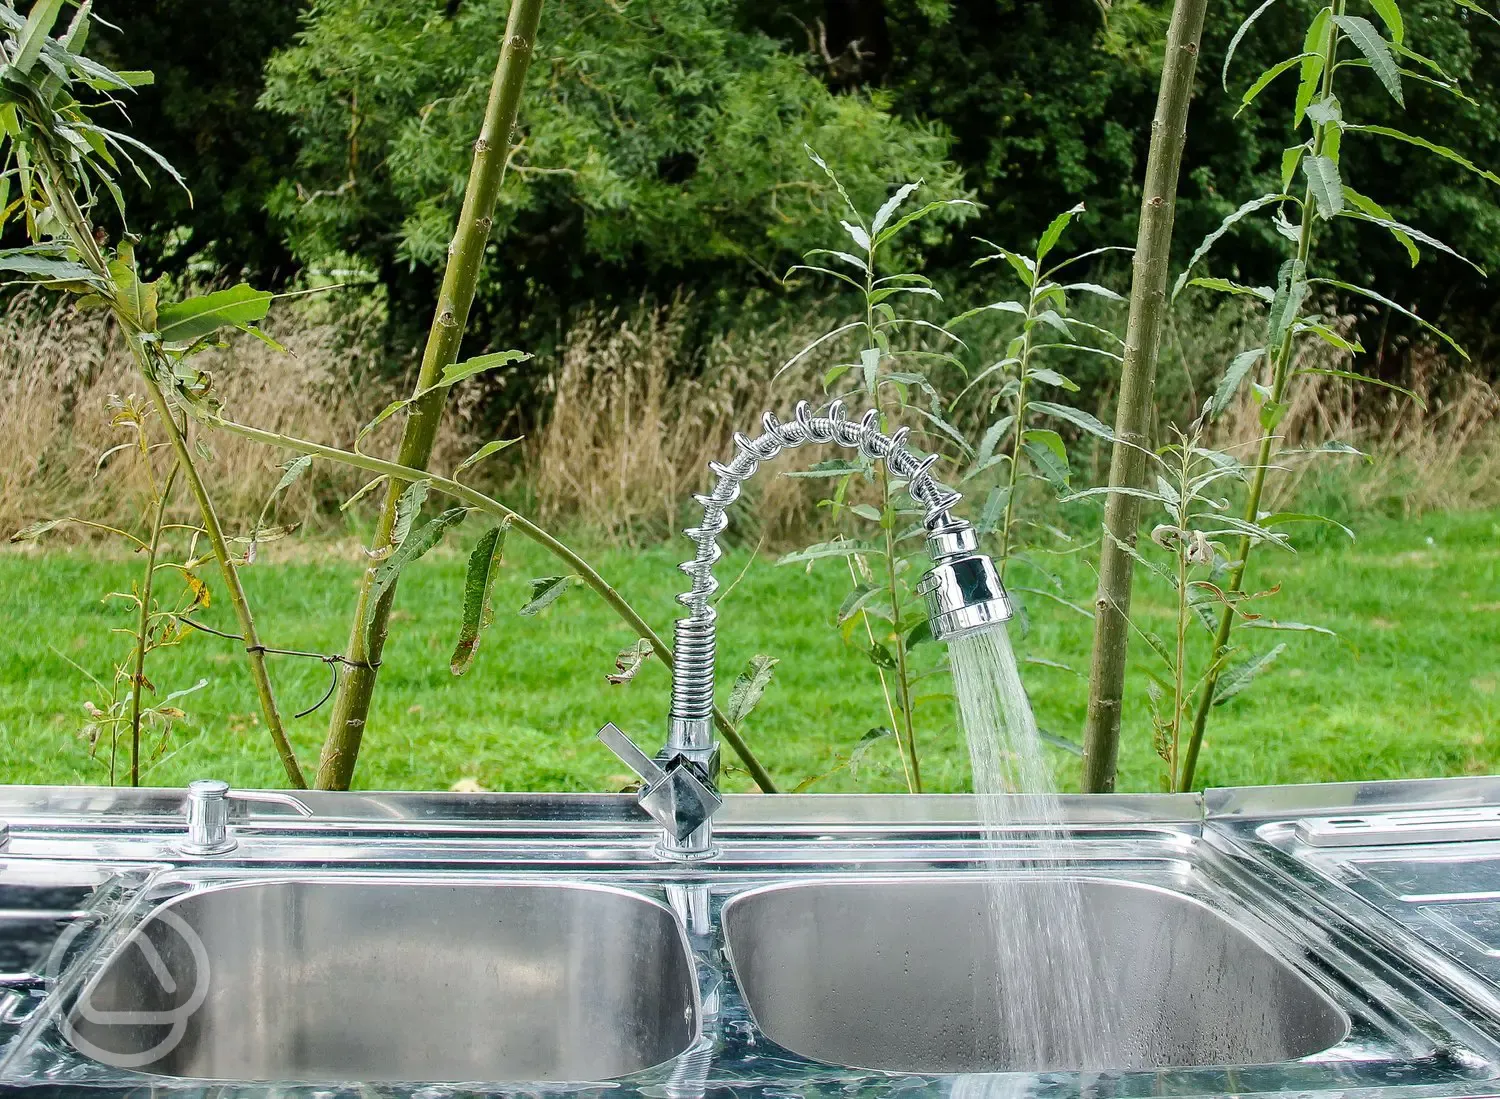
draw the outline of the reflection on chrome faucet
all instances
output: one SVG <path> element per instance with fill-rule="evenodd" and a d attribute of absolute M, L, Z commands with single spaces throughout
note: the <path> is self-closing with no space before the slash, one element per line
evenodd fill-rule
<path fill-rule="evenodd" d="M 684 531 L 697 547 L 694 557 L 679 567 L 691 578 L 690 590 L 677 598 L 690 612 L 674 624 L 672 697 L 667 746 L 652 760 L 611 723 L 598 735 L 645 783 L 638 802 L 665 830 L 656 850 L 664 857 L 686 861 L 714 855 L 712 820 L 721 803 L 716 787 L 720 748 L 713 734 L 713 694 L 716 648 L 716 612 L 711 601 L 718 585 L 711 570 L 722 554 L 716 540 L 728 525 L 727 512 L 759 465 L 786 449 L 808 444 L 832 444 L 856 450 L 871 460 L 884 463 L 893 476 L 907 482 L 907 493 L 923 508 L 927 550 L 935 565 L 917 585 L 926 600 L 934 639 L 946 641 L 998 625 L 1011 618 L 1012 610 L 992 560 L 976 551 L 978 539 L 970 523 L 951 514 L 962 496 L 931 477 L 938 455 L 918 456 L 906 447 L 907 427 L 886 435 L 879 430 L 879 413 L 873 409 L 857 421 L 849 420 L 842 402 L 834 401 L 823 414 L 814 414 L 806 401 L 797 406 L 794 418 L 784 424 L 766 412 L 760 436 L 734 435 L 736 453 L 730 464 L 710 463 L 718 479 L 712 492 L 693 497 L 704 508 L 701 523 Z"/>

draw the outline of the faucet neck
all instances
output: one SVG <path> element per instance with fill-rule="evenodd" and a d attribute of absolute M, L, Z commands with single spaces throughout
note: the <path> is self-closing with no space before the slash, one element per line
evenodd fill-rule
<path fill-rule="evenodd" d="M 989 604 L 985 611 L 962 616 L 965 630 L 1009 617 L 1009 607 L 989 559 L 976 554 L 977 538 L 970 523 L 951 514 L 961 495 L 939 483 L 930 475 L 938 455 L 919 456 L 904 445 L 910 429 L 902 427 L 888 435 L 879 431 L 879 411 L 871 410 L 857 421 L 850 420 L 841 401 L 834 401 L 823 414 L 814 414 L 807 402 L 798 403 L 793 420 L 784 423 L 768 412 L 762 420 L 763 432 L 753 439 L 738 433 L 734 436 L 736 452 L 729 464 L 709 463 L 717 478 L 713 491 L 693 497 L 703 508 L 702 522 L 684 532 L 697 546 L 694 557 L 678 567 L 691 578 L 691 588 L 677 599 L 690 612 L 675 623 L 673 684 L 669 735 L 671 748 L 686 753 L 712 748 L 713 691 L 716 653 L 716 612 L 710 600 L 719 587 L 712 570 L 722 554 L 717 539 L 727 526 L 727 512 L 759 465 L 787 449 L 810 443 L 839 445 L 884 463 L 891 475 L 907 482 L 907 492 L 923 508 L 928 550 L 944 581 L 929 591 L 929 598 L 961 599 L 966 610 L 972 601 Z M 935 629 L 946 623 L 940 616 L 956 608 L 933 604 Z"/>

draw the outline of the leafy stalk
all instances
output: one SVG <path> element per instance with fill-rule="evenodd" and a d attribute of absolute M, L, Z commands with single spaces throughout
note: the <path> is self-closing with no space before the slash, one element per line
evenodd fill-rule
<path fill-rule="evenodd" d="M 425 470 L 431 455 L 448 390 L 438 384 L 446 368 L 455 362 L 472 304 L 511 145 L 511 137 L 539 25 L 541 0 L 513 0 L 479 135 L 464 198 L 414 392 L 418 395 L 411 405 L 398 453 L 398 465 Z M 396 589 L 394 582 L 377 598 L 373 592 L 376 569 L 372 565 L 363 576 L 353 618 L 347 655 L 354 663 L 339 685 L 315 782 L 320 789 L 346 789 L 353 776 L 375 685 Z M 404 483 L 393 479 L 388 485 L 373 545 L 376 552 L 390 548 Z"/>
<path fill-rule="evenodd" d="M 1222 606 L 1211 652 L 1211 668 L 1200 690 L 1187 750 L 1183 763 L 1180 789 L 1191 789 L 1207 721 L 1220 675 L 1226 662 L 1230 634 L 1234 624 L 1234 608 Z M 1241 519 L 1251 525 L 1257 522 L 1267 474 L 1278 435 L 1275 418 L 1267 418 Z M 1306 271 L 1310 257 L 1318 206 L 1314 194 L 1318 178 L 1310 171 L 1302 202 L 1302 211 L 1291 279 Z M 1270 393 L 1265 408 L 1283 408 L 1297 326 L 1287 323 L 1272 357 Z M 1334 0 L 1332 17 L 1321 50 L 1323 64 L 1319 98 L 1327 103 L 1333 93 L 1339 35 L 1336 22 L 1343 14 L 1346 0 Z M 1229 590 L 1240 591 L 1254 542 L 1248 533 L 1241 536 L 1236 562 L 1230 571 Z M 1316 127 L 1310 156 L 1315 160 L 1323 159 L 1329 135 L 1338 129 L 1321 124 Z"/>
<path fill-rule="evenodd" d="M 210 546 L 218 564 L 244 640 L 248 665 L 267 728 L 290 781 L 295 788 L 306 788 L 306 781 L 285 733 L 255 622 L 211 497 L 157 378 L 164 371 L 169 375 L 158 341 L 148 341 L 138 310 L 120 300 L 118 288 L 107 299 L 122 332 L 181 469 L 198 506 Z M 114 280 L 88 219 L 73 197 L 70 182 L 45 144 L 33 146 L 43 187 L 51 205 L 61 218 L 78 253 L 94 276 L 113 285 Z"/>
<path fill-rule="evenodd" d="M 1207 0 L 1174 0 L 1146 167 L 1136 250 L 1109 482 L 1111 487 L 1137 487 L 1145 470 L 1140 449 L 1147 441 L 1162 323 L 1165 312 L 1168 267 L 1183 146 Z M 1106 502 L 1094 625 L 1081 787 L 1088 792 L 1109 792 L 1115 785 L 1134 561 L 1124 547 L 1136 544 L 1139 501 L 1128 493 L 1112 493 Z"/>
<path fill-rule="evenodd" d="M 133 658 L 134 664 L 131 679 L 130 722 L 131 747 L 130 766 L 130 785 L 136 788 L 140 783 L 139 763 L 142 691 L 145 683 L 145 662 L 149 646 L 152 591 L 157 560 L 166 511 L 179 467 L 174 465 L 157 495 L 139 596 L 140 606 Z"/>
<path fill-rule="evenodd" d="M 216 428 L 266 445 L 332 461 L 407 484 L 420 482 L 471 507 L 509 523 L 509 529 L 524 535 L 559 558 L 623 619 L 638 636 L 650 641 L 654 653 L 669 670 L 675 667 L 671 648 L 617 589 L 608 583 L 588 561 L 555 536 L 512 509 L 477 490 L 449 478 L 382 459 L 234 422 L 219 416 L 209 416 L 206 421 Z M 715 705 L 714 720 L 718 731 L 744 764 L 756 784 L 765 794 L 778 792 L 773 780 L 723 711 Z"/>

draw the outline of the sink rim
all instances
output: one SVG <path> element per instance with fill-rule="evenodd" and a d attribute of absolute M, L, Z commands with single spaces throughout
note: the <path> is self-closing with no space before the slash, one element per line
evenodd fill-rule
<path fill-rule="evenodd" d="M 1347 1008 L 1324 987 L 1324 983 L 1269 942 L 1243 919 L 1186 890 L 1109 874 L 1045 870 L 1006 870 L 926 871 L 914 873 L 826 874 L 777 881 L 738 891 L 723 903 L 719 917 L 724 953 L 741 1000 L 758 1032 L 777 1044 L 782 1044 L 763 1024 L 745 990 L 731 930 L 734 911 L 743 902 L 763 895 L 812 889 L 853 888 L 869 885 L 920 885 L 924 883 L 979 882 L 995 879 L 1041 882 L 1056 881 L 1087 882 L 1168 896 L 1176 902 L 1185 902 L 1226 923 L 1279 964 L 1295 974 L 1309 992 L 1334 1012 L 1342 1032 L 1336 1041 L 1307 1055 L 1278 1061 L 1256 1062 L 1227 1066 L 1211 1064 L 1159 1066 L 1154 1069 L 1102 1069 L 1111 1075 L 1175 1073 L 1269 1068 L 1317 1062 L 1354 1036 L 1354 1020 Z M 895 1070 L 823 1060 L 785 1046 L 793 1054 L 811 1062 L 864 1072 L 889 1072 Z M 1037 1076 L 1033 1069 L 999 1069 L 977 1075 Z M 1102 1071 L 1094 1069 L 1047 1070 L 1045 1075 L 1078 1075 Z M 938 1073 L 944 1076 L 966 1076 L 974 1073 Z"/>
<path fill-rule="evenodd" d="M 675 936 L 671 943 L 692 976 L 687 982 L 692 1013 L 689 1038 L 681 1049 L 662 1060 L 619 1075 L 593 1080 L 434 1080 L 388 1081 L 381 1087 L 439 1086 L 443 1087 L 492 1086 L 515 1087 L 539 1083 L 547 1087 L 568 1089 L 585 1084 L 613 1086 L 616 1082 L 663 1069 L 699 1046 L 704 1041 L 704 1013 L 697 961 L 683 917 L 669 904 L 643 891 L 647 883 L 638 883 L 635 888 L 585 879 L 447 870 L 358 871 L 306 869 L 268 873 L 263 867 L 207 866 L 169 870 L 155 878 L 123 907 L 60 978 L 69 987 L 50 1011 L 62 1039 L 76 1056 L 107 1070 L 111 1067 L 76 1046 L 71 1035 L 78 1002 L 104 978 L 112 964 L 159 914 L 201 897 L 262 887 L 291 885 L 356 886 L 387 885 L 498 890 L 524 888 L 604 894 L 647 905 L 667 914 Z M 163 1081 L 174 1087 L 202 1084 L 266 1087 L 306 1085 L 338 1088 L 343 1084 L 295 1079 L 248 1081 L 240 1077 L 188 1076 L 135 1068 L 126 1071 L 135 1078 Z M 162 896 L 163 890 L 181 889 Z"/>

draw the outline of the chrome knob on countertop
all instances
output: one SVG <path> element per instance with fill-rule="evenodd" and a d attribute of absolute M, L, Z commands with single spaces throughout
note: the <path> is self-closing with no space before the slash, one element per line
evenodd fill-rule
<path fill-rule="evenodd" d="M 232 791 L 228 783 L 214 779 L 199 779 L 190 783 L 184 810 L 186 818 L 186 835 L 173 846 L 180 853 L 193 856 L 210 856 L 224 854 L 238 847 L 238 841 L 229 825 L 230 799 L 286 805 L 300 816 L 312 816 L 312 811 L 301 800 L 289 794 L 267 791 Z"/>

